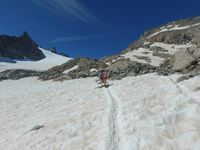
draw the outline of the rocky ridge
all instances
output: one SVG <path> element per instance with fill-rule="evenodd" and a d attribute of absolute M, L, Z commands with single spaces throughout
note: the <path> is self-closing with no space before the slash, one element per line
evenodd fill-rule
<path fill-rule="evenodd" d="M 12 59 L 29 60 L 39 60 L 45 58 L 44 54 L 42 53 L 38 47 L 38 46 L 31 38 L 27 32 L 24 32 L 20 37 L 4 35 L 0 35 L 0 57 L 8 58 Z"/>

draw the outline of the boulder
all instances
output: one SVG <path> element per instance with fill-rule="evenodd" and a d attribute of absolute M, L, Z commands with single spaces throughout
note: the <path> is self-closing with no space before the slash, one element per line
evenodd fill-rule
<path fill-rule="evenodd" d="M 176 52 L 174 56 L 174 60 L 172 70 L 183 72 L 185 72 L 190 71 L 187 69 L 192 69 L 189 67 L 196 64 L 197 66 L 199 61 L 200 55 L 200 49 L 195 47 L 191 47 L 193 48 L 182 49 Z"/>

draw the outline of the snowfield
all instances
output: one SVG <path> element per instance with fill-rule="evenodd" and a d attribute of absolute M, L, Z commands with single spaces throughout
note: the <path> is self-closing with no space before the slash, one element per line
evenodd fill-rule
<path fill-rule="evenodd" d="M 70 60 L 72 58 L 69 58 L 56 54 L 44 49 L 40 48 L 40 49 L 46 57 L 46 58 L 43 59 L 38 61 L 18 61 L 17 60 L 15 64 L 14 62 L 15 62 L 14 60 L 6 61 L 2 59 L 4 58 L 0 58 L 1 59 L 4 61 L 2 63 L 0 60 L 0 72 L 10 69 L 23 69 L 28 70 L 43 71 L 47 70 L 55 66 L 60 65 Z M 9 60 L 8 58 L 7 60 Z"/>
<path fill-rule="evenodd" d="M 110 81 L 111 86 L 108 88 L 99 88 L 99 84 L 96 83 L 96 78 L 91 78 L 71 80 L 62 82 L 45 81 L 41 81 L 36 78 L 26 78 L 15 81 L 7 80 L 0 82 L 0 107 L 0 150 L 63 150 L 101 150 L 181 150 L 185 149 L 200 150 L 200 129 L 199 131 L 200 120 L 199 116 L 200 112 L 200 76 L 195 77 L 177 84 L 175 80 L 177 76 L 164 77 L 153 74 L 148 74 L 143 76 L 131 77 L 127 77 L 121 80 L 115 81 Z M 38 130 L 32 130 L 34 126 L 43 125 L 44 127 Z"/>

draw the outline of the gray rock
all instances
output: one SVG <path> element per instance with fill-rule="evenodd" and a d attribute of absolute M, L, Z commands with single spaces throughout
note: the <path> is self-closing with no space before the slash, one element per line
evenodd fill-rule
<path fill-rule="evenodd" d="M 106 68 L 107 66 L 103 61 L 99 61 L 94 59 L 84 58 L 77 58 L 73 60 L 71 60 L 59 66 L 54 67 L 42 73 L 39 78 L 43 80 L 49 80 L 54 79 L 52 80 L 61 81 L 71 79 L 84 78 L 89 77 L 98 76 L 98 72 L 91 72 L 91 69 L 94 69 L 99 70 L 99 68 Z M 66 74 L 65 75 L 64 71 L 72 68 L 75 66 L 78 66 L 78 68 L 69 72 Z"/>
<path fill-rule="evenodd" d="M 34 126 L 30 131 L 34 131 L 39 130 L 42 128 L 44 128 L 44 125 L 36 125 L 38 126 Z"/>
<path fill-rule="evenodd" d="M 0 81 L 5 80 L 16 80 L 27 77 L 37 76 L 41 75 L 41 72 L 40 72 L 29 70 L 13 69 L 12 70 L 8 70 L 1 72 L 0 73 Z"/>
<path fill-rule="evenodd" d="M 200 55 L 200 49 L 195 47 L 191 47 L 193 48 L 182 49 L 176 52 L 174 56 L 174 61 L 172 69 L 173 70 L 181 72 L 190 72 L 188 71 L 193 70 L 198 66 Z"/>
<path fill-rule="evenodd" d="M 24 59 L 39 60 L 45 58 L 45 56 L 42 52 L 38 47 L 38 46 L 31 38 L 27 32 L 24 32 L 22 36 L 18 37 L 5 35 L 0 35 L 0 55 L 3 57 L 14 59 Z"/>

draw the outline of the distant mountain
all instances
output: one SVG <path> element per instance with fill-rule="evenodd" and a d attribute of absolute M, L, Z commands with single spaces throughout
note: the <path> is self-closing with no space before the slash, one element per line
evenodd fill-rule
<path fill-rule="evenodd" d="M 40 60 L 44 58 L 45 58 L 45 56 L 40 49 L 39 49 L 37 44 L 31 38 L 27 32 L 24 32 L 20 37 L 4 35 L 0 35 L 0 57 L 4 57 L 14 59 L 34 60 Z"/>

